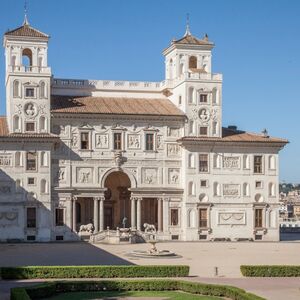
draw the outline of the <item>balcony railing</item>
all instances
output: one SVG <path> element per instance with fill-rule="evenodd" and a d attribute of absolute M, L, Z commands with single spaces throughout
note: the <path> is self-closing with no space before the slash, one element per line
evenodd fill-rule
<path fill-rule="evenodd" d="M 51 73 L 51 68 L 49 67 L 31 66 L 24 66 L 20 65 L 22 66 L 8 66 L 8 72 L 29 73 Z"/>

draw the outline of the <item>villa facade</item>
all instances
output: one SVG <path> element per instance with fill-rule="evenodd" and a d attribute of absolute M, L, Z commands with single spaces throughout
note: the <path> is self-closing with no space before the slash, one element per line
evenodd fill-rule
<path fill-rule="evenodd" d="M 4 33 L 4 42 L 6 69 L 6 116 L 0 118 L 0 241 L 39 241 L 78 240 L 81 225 L 93 224 L 93 235 L 100 234 L 108 228 L 129 227 L 133 230 L 142 231 L 144 223 L 155 224 L 160 239 L 193 241 L 226 239 L 235 240 L 251 239 L 256 240 L 275 241 L 279 239 L 278 221 L 279 201 L 279 152 L 288 141 L 271 137 L 265 132 L 259 134 L 249 133 L 232 126 L 222 128 L 222 75 L 212 73 L 212 50 L 214 45 L 206 36 L 202 39 L 195 38 L 188 29 L 182 39 L 174 40 L 163 52 L 165 59 L 165 80 L 161 82 L 141 82 L 98 80 L 79 80 L 54 78 L 47 61 L 49 36 L 30 26 L 26 20 L 21 27 Z"/>

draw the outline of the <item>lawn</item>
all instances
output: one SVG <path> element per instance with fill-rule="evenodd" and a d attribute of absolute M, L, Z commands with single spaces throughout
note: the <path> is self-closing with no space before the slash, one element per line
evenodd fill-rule
<path fill-rule="evenodd" d="M 120 297 L 156 297 L 165 299 L 180 300 L 190 300 L 194 299 L 209 300 L 219 300 L 223 298 L 207 296 L 202 296 L 183 292 L 179 291 L 109 291 L 107 292 L 71 292 L 59 294 L 50 298 L 44 300 L 83 300 L 102 299 L 106 299 L 112 297 L 115 299 Z"/>

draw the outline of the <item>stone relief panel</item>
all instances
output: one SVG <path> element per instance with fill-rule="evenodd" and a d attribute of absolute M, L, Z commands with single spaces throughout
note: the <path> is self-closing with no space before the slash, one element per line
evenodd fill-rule
<path fill-rule="evenodd" d="M 76 170 L 76 174 L 77 174 L 76 178 L 77 183 L 85 184 L 92 183 L 93 181 L 93 168 L 82 168 L 78 167 Z"/>
<path fill-rule="evenodd" d="M 167 156 L 180 156 L 181 152 L 181 149 L 179 145 L 177 144 L 167 144 Z"/>
<path fill-rule="evenodd" d="M 205 108 L 201 108 L 199 111 L 199 116 L 200 122 L 204 124 L 208 122 L 209 121 L 211 117 L 210 112 L 209 110 Z"/>
<path fill-rule="evenodd" d="M 38 113 L 38 110 L 36 104 L 32 102 L 28 102 L 30 103 L 26 103 L 24 107 L 24 112 L 26 117 L 30 119 L 36 117 Z"/>
<path fill-rule="evenodd" d="M 180 135 L 180 128 L 176 128 L 170 127 L 168 129 L 168 136 L 173 137 L 179 137 Z"/>
<path fill-rule="evenodd" d="M 72 147 L 76 148 L 77 146 L 78 148 L 78 134 L 76 133 L 72 133 L 71 142 Z"/>
<path fill-rule="evenodd" d="M 240 212 L 219 212 L 218 215 L 218 224 L 221 225 L 245 225 L 246 223 L 246 213 L 244 212 Z"/>
<path fill-rule="evenodd" d="M 59 169 L 57 175 L 58 182 L 62 184 L 62 183 L 66 183 L 66 168 L 62 167 L 60 168 Z"/>
<path fill-rule="evenodd" d="M 156 168 L 143 168 L 142 171 L 142 181 L 144 184 L 148 184 L 153 185 L 158 184 L 158 169 Z"/>
<path fill-rule="evenodd" d="M 157 135 L 157 140 L 156 145 L 158 150 L 162 150 L 164 145 L 163 144 L 163 136 L 161 135 Z"/>
<path fill-rule="evenodd" d="M 108 149 L 109 147 L 109 135 L 107 134 L 96 134 L 95 136 L 96 148 L 101 149 Z"/>
<path fill-rule="evenodd" d="M 239 197 L 240 195 L 240 184 L 223 184 L 223 196 L 226 197 Z"/>
<path fill-rule="evenodd" d="M 240 169 L 240 157 L 236 156 L 224 156 L 223 159 L 223 168 L 226 169 Z"/>
<path fill-rule="evenodd" d="M 128 149 L 140 149 L 141 147 L 141 136 L 137 134 L 128 134 L 127 138 L 128 144 Z"/>
<path fill-rule="evenodd" d="M 179 184 L 180 182 L 180 169 L 179 169 L 172 168 L 168 169 L 168 184 Z"/>
<path fill-rule="evenodd" d="M 11 166 L 12 164 L 12 159 L 11 155 L 0 155 L 0 166 L 4 167 Z"/>
<path fill-rule="evenodd" d="M 18 212 L 4 211 L 5 212 L 0 212 L 0 227 L 2 227 L 18 225 Z"/>

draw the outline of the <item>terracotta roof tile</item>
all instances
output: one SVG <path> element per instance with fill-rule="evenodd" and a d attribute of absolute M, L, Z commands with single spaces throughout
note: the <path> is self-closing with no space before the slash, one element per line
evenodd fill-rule
<path fill-rule="evenodd" d="M 7 125 L 6 116 L 0 116 L 0 136 L 7 136 L 9 133 L 8 127 Z"/>
<path fill-rule="evenodd" d="M 172 41 L 172 44 L 186 44 L 203 45 L 209 45 L 213 46 L 214 44 L 207 39 L 209 38 L 199 39 L 194 36 L 190 34 L 186 34 L 183 38 L 176 40 Z"/>
<path fill-rule="evenodd" d="M 51 100 L 51 111 L 54 113 L 70 113 L 77 114 L 75 113 L 102 114 L 111 114 L 134 115 L 147 115 L 170 116 L 184 116 L 184 113 L 179 109 L 168 99 L 143 98 L 99 97 L 82 97 L 66 96 L 52 95 Z"/>
<path fill-rule="evenodd" d="M 265 143 L 280 143 L 287 144 L 289 140 L 278 138 L 266 136 L 268 137 L 263 136 L 265 135 L 259 134 L 251 133 L 239 130 L 235 130 L 226 128 L 222 128 L 222 137 L 216 137 L 194 136 L 189 136 L 183 137 L 178 140 L 180 142 L 242 142 Z"/>
<path fill-rule="evenodd" d="M 5 32 L 5 36 L 20 36 L 31 37 L 44 38 L 48 38 L 50 37 L 46 34 L 30 26 L 25 24 L 26 25 L 22 25 L 22 26 L 10 31 Z"/>

